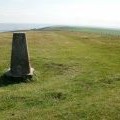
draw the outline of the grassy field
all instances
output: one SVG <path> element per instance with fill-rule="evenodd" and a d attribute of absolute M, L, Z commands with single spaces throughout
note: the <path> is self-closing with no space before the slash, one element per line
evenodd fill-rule
<path fill-rule="evenodd" d="M 31 66 L 35 68 L 35 74 L 32 81 L 20 82 L 11 82 L 5 83 L 2 76 L 9 67 L 10 61 L 11 47 L 12 37 L 12 33 L 0 33 L 0 98 L 0 120 L 119 120 L 120 118 L 120 38 L 117 36 L 107 36 L 96 33 L 92 33 L 75 31 L 57 31 L 53 30 L 49 31 L 45 30 L 44 31 L 29 31 L 26 33 L 28 41 L 29 49 L 30 56 Z"/>

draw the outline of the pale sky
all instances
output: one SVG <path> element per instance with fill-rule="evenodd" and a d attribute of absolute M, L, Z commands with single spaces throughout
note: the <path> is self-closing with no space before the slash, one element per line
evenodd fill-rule
<path fill-rule="evenodd" d="M 68 25 L 93 26 L 115 27 L 119 27 L 120 29 L 120 0 L 0 0 L 0 23 L 32 23 L 49 24 Z"/>

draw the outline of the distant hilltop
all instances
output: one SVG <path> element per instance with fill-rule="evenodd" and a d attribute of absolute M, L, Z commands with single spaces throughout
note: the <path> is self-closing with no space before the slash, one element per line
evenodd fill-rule
<path fill-rule="evenodd" d="M 49 26 L 51 27 L 46 27 L 34 29 L 32 29 L 30 30 L 37 31 L 70 31 L 75 32 L 73 31 L 77 32 L 75 31 L 82 32 L 91 32 L 98 33 L 109 34 L 120 35 L 120 29 L 106 28 L 92 27 L 86 27 L 80 26 L 82 27 L 76 26 Z"/>
<path fill-rule="evenodd" d="M 56 25 L 40 24 L 33 24 L 19 23 L 21 24 L 17 23 L 16 24 L 14 23 L 0 23 L 0 32 L 9 32 L 24 31 L 29 31 L 27 30 L 36 31 L 71 31 L 75 32 L 73 31 L 83 32 L 87 32 L 100 33 L 107 34 L 120 35 L 120 29 L 107 28 L 94 27 L 74 26 L 68 26 Z"/>

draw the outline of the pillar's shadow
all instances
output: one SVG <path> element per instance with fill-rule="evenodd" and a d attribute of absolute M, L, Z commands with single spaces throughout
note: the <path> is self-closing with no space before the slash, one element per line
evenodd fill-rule
<path fill-rule="evenodd" d="M 23 83 L 27 83 L 31 81 L 32 81 L 32 77 L 27 77 L 29 76 L 25 77 L 20 78 L 22 77 L 9 77 L 4 74 L 1 76 L 0 77 L 0 87 L 4 87 L 9 85 Z"/>

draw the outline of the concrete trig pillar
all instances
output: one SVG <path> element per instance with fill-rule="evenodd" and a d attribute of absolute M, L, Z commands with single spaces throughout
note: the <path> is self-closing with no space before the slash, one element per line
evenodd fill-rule
<path fill-rule="evenodd" d="M 11 62 L 10 69 L 6 74 L 7 76 L 16 77 L 28 77 L 26 76 L 30 77 L 28 76 L 32 77 L 33 76 L 33 72 L 34 70 L 35 69 L 31 68 L 30 64 L 28 51 L 26 37 L 25 33 L 21 33 L 18 32 L 14 33 L 13 34 L 12 49 L 11 58 Z"/>

